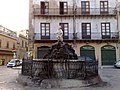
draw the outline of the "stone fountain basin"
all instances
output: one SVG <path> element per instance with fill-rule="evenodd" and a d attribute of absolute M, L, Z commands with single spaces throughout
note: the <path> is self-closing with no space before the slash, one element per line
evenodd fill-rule
<path fill-rule="evenodd" d="M 84 80 L 68 79 L 45 79 L 41 82 L 40 87 L 43 88 L 74 88 L 85 87 L 93 85 L 98 84 L 102 82 L 101 78 L 98 76 L 94 76 L 96 77 L 91 77 L 90 79 Z"/>
<path fill-rule="evenodd" d="M 66 76 L 65 78 L 64 75 L 67 75 L 67 73 L 61 70 L 66 70 L 66 68 L 69 72 L 70 70 L 75 69 L 75 70 L 78 69 L 76 70 L 80 69 L 79 66 L 80 68 L 80 64 L 77 62 L 80 60 L 69 60 L 69 68 L 66 67 L 65 69 L 66 64 L 68 66 L 67 64 L 63 63 L 61 63 L 63 62 L 55 59 L 51 61 L 55 63 L 52 64 L 52 68 L 51 74 L 52 72 L 56 74 L 54 75 L 58 77 L 56 79 L 53 75 L 54 78 L 43 78 L 39 76 L 40 77 L 39 81 L 40 79 L 39 86 L 42 88 L 72 88 L 76 87 L 74 88 L 80 87 L 84 87 L 97 84 L 101 83 L 102 81 L 99 75 L 97 74 L 98 75 L 89 76 L 89 77 L 85 79 L 77 78 L 78 77 L 74 78 L 72 77 L 74 77 L 74 73 L 72 73 L 72 70 L 70 76 L 69 80 Z M 41 66 L 41 68 L 47 66 L 43 63 L 49 62 L 45 60 L 48 60 L 46 59 L 42 60 L 44 61 L 40 60 L 36 60 L 39 61 L 39 66 L 37 61 L 36 64 L 37 65 L 34 65 L 36 69 L 35 68 L 36 72 L 38 72 L 38 75 L 40 75 L 39 73 L 42 73 L 38 71 L 41 71 L 40 68 Z M 81 61 L 82 64 L 84 61 Z M 51 65 L 51 64 L 48 63 L 48 65 Z M 74 61 L 74 65 L 73 63 Z M 75 68 L 74 66 L 75 64 Z M 59 70 L 60 68 L 60 72 Z"/>

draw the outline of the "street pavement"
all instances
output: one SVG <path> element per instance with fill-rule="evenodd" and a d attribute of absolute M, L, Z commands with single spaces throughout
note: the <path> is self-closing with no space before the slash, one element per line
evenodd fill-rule
<path fill-rule="evenodd" d="M 16 69 L 8 68 L 5 66 L 0 66 L 0 90 L 21 90 L 23 89 L 20 89 L 24 87 L 22 86 L 21 85 L 17 83 L 16 78 L 19 76 L 17 75 L 21 73 L 20 70 L 21 69 Z"/>
<path fill-rule="evenodd" d="M 25 89 L 23 90 L 116 90 L 120 90 L 120 69 L 116 69 L 112 67 L 104 67 L 106 68 L 99 69 L 99 72 L 100 76 L 104 83 L 103 83 L 96 85 L 86 87 L 74 88 L 69 88 L 55 89 L 57 88 L 53 89 L 43 89 L 36 87 L 34 87 L 34 89 L 33 88 L 25 87 Z"/>
<path fill-rule="evenodd" d="M 5 66 L 0 66 L 0 90 L 120 90 L 120 69 L 116 69 L 112 67 L 108 67 L 100 69 L 99 68 L 99 72 L 100 76 L 104 83 L 98 84 L 100 85 L 95 85 L 86 87 L 74 88 L 64 88 L 58 89 L 60 88 L 44 89 L 39 88 L 41 87 L 33 86 L 22 86 L 22 85 L 18 83 L 16 79 L 18 78 L 18 76 L 21 72 L 20 68 L 22 67 L 12 68 L 8 68 Z"/>

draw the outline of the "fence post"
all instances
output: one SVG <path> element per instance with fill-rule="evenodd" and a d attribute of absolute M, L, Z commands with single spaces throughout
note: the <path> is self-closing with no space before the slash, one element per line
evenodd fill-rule
<path fill-rule="evenodd" d="M 31 69 L 30 67 L 31 71 L 31 77 L 33 77 L 32 73 L 33 63 L 33 59 L 31 59 Z"/>
<path fill-rule="evenodd" d="M 24 74 L 24 57 L 22 60 L 22 71 L 21 72 L 23 76 Z"/>

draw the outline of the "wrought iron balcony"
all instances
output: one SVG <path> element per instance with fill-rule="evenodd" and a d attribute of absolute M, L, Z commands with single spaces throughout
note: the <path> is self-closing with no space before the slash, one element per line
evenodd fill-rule
<path fill-rule="evenodd" d="M 108 11 L 104 12 L 106 11 L 100 11 L 100 8 L 91 8 L 86 10 L 81 8 L 76 8 L 74 12 L 73 9 L 74 8 L 69 8 L 65 10 L 61 10 L 60 8 L 54 8 L 44 9 L 38 8 L 34 8 L 33 14 L 36 15 L 53 16 L 52 15 L 56 16 L 54 15 L 60 15 L 58 16 L 62 15 L 60 16 L 68 15 L 68 16 L 72 15 L 70 16 L 77 15 L 75 16 L 80 15 L 115 15 L 115 8 L 108 8 Z"/>
<path fill-rule="evenodd" d="M 35 33 L 35 37 L 34 35 L 35 38 L 33 39 L 38 40 L 45 40 L 43 39 L 48 40 L 57 40 L 56 34 L 55 33 L 51 33 L 50 36 L 41 36 L 41 33 Z M 63 38 L 69 40 L 73 40 L 73 33 L 69 33 L 69 36 L 63 36 Z"/>
<path fill-rule="evenodd" d="M 111 32 L 110 35 L 102 35 L 101 32 L 93 32 L 89 35 L 79 32 L 75 34 L 77 35 L 75 36 L 77 40 L 104 40 L 105 39 L 110 40 L 119 39 L 119 33 L 117 32 Z M 55 33 L 51 33 L 50 36 L 41 36 L 41 33 L 35 33 L 34 39 L 37 40 L 57 40 L 56 34 Z M 74 34 L 73 33 L 69 33 L 69 35 L 67 36 L 63 36 L 63 39 L 66 40 L 73 40 L 74 38 Z"/>
<path fill-rule="evenodd" d="M 7 31 L 9 32 L 5 31 L 7 32 L 0 30 L 0 34 L 8 36 L 12 38 L 16 38 L 15 39 L 17 38 L 17 34 L 16 33 L 12 31 L 11 32 Z"/>

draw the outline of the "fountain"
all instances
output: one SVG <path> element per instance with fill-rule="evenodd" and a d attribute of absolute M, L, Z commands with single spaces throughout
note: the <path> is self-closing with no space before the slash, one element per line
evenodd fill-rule
<path fill-rule="evenodd" d="M 38 77 L 38 78 L 40 82 L 40 86 L 43 88 L 57 88 L 78 87 L 91 85 L 96 84 L 100 82 L 101 82 L 101 80 L 98 74 L 98 67 L 96 62 L 91 62 L 91 63 L 79 60 L 77 54 L 75 54 L 75 50 L 72 47 L 72 46 L 67 43 L 63 42 L 63 36 L 62 38 L 63 33 L 61 29 L 62 28 L 59 28 L 57 33 L 56 34 L 58 41 L 53 45 L 52 46 L 49 50 L 44 57 L 42 61 L 39 61 L 39 67 L 38 65 L 38 61 L 37 64 L 33 63 L 33 77 Z M 34 68 L 36 67 L 37 69 Z"/>
<path fill-rule="evenodd" d="M 58 60 L 64 59 L 62 60 L 69 59 L 78 59 L 77 55 L 75 54 L 75 50 L 73 49 L 71 45 L 68 44 L 63 42 L 63 32 L 60 26 L 56 34 L 56 36 L 58 40 L 58 42 L 53 45 L 52 46 L 49 50 L 48 52 L 44 57 L 44 58 L 49 59 L 58 59 L 56 60 L 60 59 Z"/>
<path fill-rule="evenodd" d="M 64 59 L 62 60 L 71 59 L 76 59 L 74 60 L 78 59 L 77 54 L 76 56 L 75 51 L 72 47 L 72 46 L 67 43 L 66 43 L 59 41 L 53 45 L 49 50 L 45 56 L 42 58 L 47 59 L 54 59 L 59 60 Z"/>

